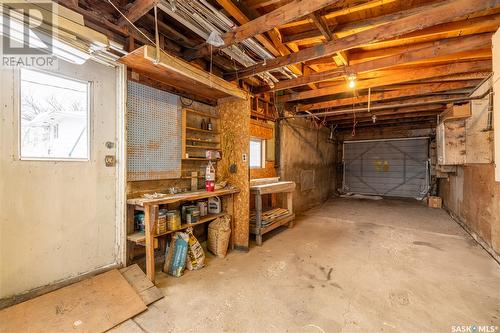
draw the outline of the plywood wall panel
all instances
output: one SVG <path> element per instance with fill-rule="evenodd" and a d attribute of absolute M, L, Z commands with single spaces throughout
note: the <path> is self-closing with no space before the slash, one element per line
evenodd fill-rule
<path fill-rule="evenodd" d="M 218 180 L 226 180 L 231 184 L 240 188 L 240 193 L 235 195 L 234 208 L 234 244 L 236 249 L 247 250 L 249 241 L 249 165 L 248 160 L 249 154 L 250 132 L 250 102 L 235 98 L 225 98 L 219 100 L 217 108 L 220 115 L 222 138 L 222 159 L 218 164 L 217 176 Z M 236 164 L 236 173 L 230 172 L 230 165 Z"/>

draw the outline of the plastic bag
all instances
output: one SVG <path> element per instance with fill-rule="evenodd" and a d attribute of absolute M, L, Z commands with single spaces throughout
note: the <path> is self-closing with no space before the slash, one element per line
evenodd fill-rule
<path fill-rule="evenodd" d="M 205 255 L 203 248 L 194 235 L 191 228 L 187 229 L 187 233 L 189 236 L 187 255 L 186 261 L 187 269 L 190 270 L 196 270 L 200 269 L 204 267 Z"/>
<path fill-rule="evenodd" d="M 165 262 L 163 270 L 164 272 L 176 277 L 182 276 L 185 268 L 188 248 L 189 236 L 187 233 L 181 232 L 176 232 L 172 237 L 170 244 L 167 245 L 166 249 L 165 258 Z"/>

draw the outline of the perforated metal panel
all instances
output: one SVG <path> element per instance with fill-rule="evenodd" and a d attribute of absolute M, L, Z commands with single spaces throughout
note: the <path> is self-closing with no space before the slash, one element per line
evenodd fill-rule
<path fill-rule="evenodd" d="M 345 191 L 355 193 L 387 196 L 420 198 L 425 195 L 429 188 L 428 155 L 428 138 L 414 138 L 413 139 L 373 140 L 350 142 L 344 142 L 344 173 L 343 186 Z"/>
<path fill-rule="evenodd" d="M 175 95 L 134 82 L 129 80 L 128 85 L 127 112 L 128 130 L 128 180 L 145 180 L 181 178 L 181 111 L 178 103 L 178 99 Z"/>

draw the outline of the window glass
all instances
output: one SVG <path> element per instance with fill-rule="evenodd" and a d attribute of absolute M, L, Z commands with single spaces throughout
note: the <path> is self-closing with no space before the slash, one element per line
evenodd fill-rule
<path fill-rule="evenodd" d="M 22 69 L 21 74 L 20 97 L 20 159 L 89 159 L 89 86 L 88 82 L 79 81 L 37 71 Z"/>
<path fill-rule="evenodd" d="M 251 139 L 250 142 L 250 167 L 253 168 L 261 168 L 263 163 L 262 162 L 262 154 L 263 144 L 262 140 L 256 139 Z"/>

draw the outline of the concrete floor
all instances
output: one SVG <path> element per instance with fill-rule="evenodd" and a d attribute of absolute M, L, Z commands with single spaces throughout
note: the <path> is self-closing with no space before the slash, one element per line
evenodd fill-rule
<path fill-rule="evenodd" d="M 252 247 L 249 253 L 232 253 L 225 259 L 209 258 L 207 267 L 197 272 L 188 272 L 181 278 L 168 277 L 162 273 L 157 274 L 158 284 L 167 297 L 150 306 L 147 311 L 113 330 L 117 332 L 452 332 L 455 325 L 485 325 L 500 326 L 500 266 L 442 210 L 428 208 L 415 201 L 388 200 L 334 199 L 300 217 L 293 229 L 283 229 L 266 239 L 262 247 Z"/>

